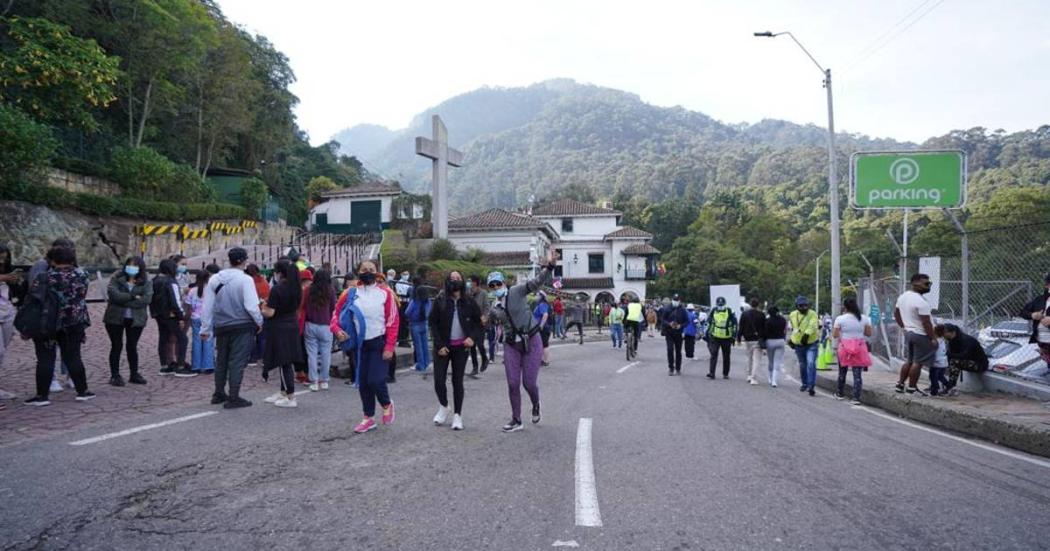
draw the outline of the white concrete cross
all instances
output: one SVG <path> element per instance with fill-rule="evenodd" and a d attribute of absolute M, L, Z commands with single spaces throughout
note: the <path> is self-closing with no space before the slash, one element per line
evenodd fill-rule
<path fill-rule="evenodd" d="M 448 166 L 458 167 L 462 166 L 463 153 L 448 146 L 447 129 L 438 115 L 433 115 L 432 119 L 433 129 L 433 138 L 417 137 L 415 142 L 416 154 L 433 160 L 432 194 L 432 216 L 433 236 L 437 238 L 448 239 L 448 215 L 447 190 Z"/>

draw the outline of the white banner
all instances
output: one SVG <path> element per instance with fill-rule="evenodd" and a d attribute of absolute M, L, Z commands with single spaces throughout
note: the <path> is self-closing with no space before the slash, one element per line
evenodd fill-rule
<path fill-rule="evenodd" d="M 931 287 L 930 292 L 923 297 L 931 306 L 933 310 L 939 310 L 939 305 L 941 277 L 940 269 L 941 265 L 941 257 L 920 257 L 918 267 L 918 272 L 928 275 L 931 281 Z"/>
<path fill-rule="evenodd" d="M 739 320 L 741 309 L 743 304 L 743 300 L 740 294 L 740 287 L 737 283 L 733 285 L 714 285 L 710 286 L 710 304 L 712 308 L 715 306 L 717 297 L 721 297 L 725 299 L 727 304 L 737 316 Z"/>

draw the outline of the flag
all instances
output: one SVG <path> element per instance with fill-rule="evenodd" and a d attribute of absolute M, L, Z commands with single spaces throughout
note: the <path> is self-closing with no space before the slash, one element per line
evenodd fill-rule
<path fill-rule="evenodd" d="M 560 289 L 564 286 L 563 285 L 561 278 L 556 278 L 553 282 L 552 286 L 556 289 Z"/>
<path fill-rule="evenodd" d="M 666 264 L 661 262 L 658 266 L 658 274 L 662 276 L 666 274 Z"/>

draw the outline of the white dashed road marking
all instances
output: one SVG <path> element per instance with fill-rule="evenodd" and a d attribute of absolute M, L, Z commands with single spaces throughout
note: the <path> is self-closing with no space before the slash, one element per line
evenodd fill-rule
<path fill-rule="evenodd" d="M 637 364 L 641 362 L 633 362 L 631 363 L 626 365 L 620 368 L 615 372 L 617 373 L 622 373 L 634 366 L 639 365 Z"/>
<path fill-rule="evenodd" d="M 593 466 L 591 440 L 592 419 L 582 417 L 579 421 L 576 444 L 575 469 L 575 522 L 576 526 L 595 527 L 602 527 L 602 522 L 597 497 L 595 476 Z"/>
<path fill-rule="evenodd" d="M 100 442 L 111 439 L 129 435 L 144 431 L 180 423 L 213 415 L 219 413 L 216 411 L 207 411 L 152 424 L 144 425 L 117 432 L 109 433 L 94 437 L 76 441 L 70 443 L 70 445 L 77 446 L 81 446 Z"/>

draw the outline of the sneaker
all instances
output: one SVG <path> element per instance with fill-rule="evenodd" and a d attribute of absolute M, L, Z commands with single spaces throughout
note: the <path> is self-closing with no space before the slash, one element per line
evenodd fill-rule
<path fill-rule="evenodd" d="M 810 387 L 808 391 L 809 395 L 809 396 L 813 397 L 816 393 L 814 388 Z"/>
<path fill-rule="evenodd" d="M 251 401 L 238 397 L 229 397 L 224 404 L 224 409 L 233 409 L 249 407 L 253 404 Z"/>
<path fill-rule="evenodd" d="M 462 418 L 460 414 L 454 414 L 451 426 L 452 430 L 458 431 L 463 430 Z"/>
<path fill-rule="evenodd" d="M 862 405 L 862 402 L 856 399 L 853 399 L 849 401 L 850 405 L 857 406 Z"/>
<path fill-rule="evenodd" d="M 723 374 L 723 379 L 729 379 L 729 375 L 727 374 Z"/>
<path fill-rule="evenodd" d="M 354 431 L 355 433 L 362 434 L 378 428 L 373 418 L 369 417 L 365 417 L 359 424 L 355 426 Z"/>
<path fill-rule="evenodd" d="M 905 387 L 903 383 L 897 383 L 894 388 L 895 388 L 895 392 L 900 393 L 904 393 L 905 391 Z"/>
<path fill-rule="evenodd" d="M 928 393 L 916 387 L 909 387 L 905 390 L 909 394 L 913 394 L 921 396 L 928 396 Z"/>
<path fill-rule="evenodd" d="M 390 425 L 394 422 L 396 417 L 394 405 L 391 403 L 387 406 L 382 408 L 383 413 L 382 420 L 382 424 L 386 425 Z"/>
<path fill-rule="evenodd" d="M 162 367 L 159 371 L 161 375 L 174 375 L 178 368 L 177 364 L 172 363 L 164 367 Z"/>
<path fill-rule="evenodd" d="M 507 433 L 521 431 L 525 428 L 521 422 L 521 421 L 516 420 L 512 420 L 506 424 L 502 428 L 502 432 Z"/>
<path fill-rule="evenodd" d="M 440 407 L 437 413 L 433 419 L 434 424 L 440 426 L 447 422 L 450 411 L 448 407 Z"/>
<path fill-rule="evenodd" d="M 124 387 L 125 383 L 124 379 L 118 374 L 111 377 L 109 384 L 116 387 Z"/>
<path fill-rule="evenodd" d="M 680 368 L 675 370 L 675 375 L 680 376 L 681 374 Z"/>
<path fill-rule="evenodd" d="M 311 383 L 308 387 L 311 392 L 316 392 L 320 390 L 320 388 L 319 383 Z"/>
<path fill-rule="evenodd" d="M 808 386 L 806 385 L 802 385 L 799 390 L 801 392 L 805 392 L 808 390 Z"/>
<path fill-rule="evenodd" d="M 36 396 L 24 401 L 24 405 L 35 406 L 47 406 L 51 404 L 48 398 L 39 396 Z"/>
<path fill-rule="evenodd" d="M 489 364 L 489 360 L 488 359 L 484 359 L 480 367 L 480 372 L 483 373 L 487 370 Z"/>
<path fill-rule="evenodd" d="M 839 393 L 835 393 L 834 398 L 835 396 L 835 399 L 840 401 L 844 399 L 845 397 L 843 394 Z"/>
<path fill-rule="evenodd" d="M 327 382 L 321 382 L 320 385 L 320 389 L 324 391 L 330 390 L 329 389 L 329 383 Z"/>
<path fill-rule="evenodd" d="M 532 410 L 532 423 L 535 424 L 539 423 L 541 419 L 540 412 L 540 408 L 539 404 L 534 404 Z"/>
<path fill-rule="evenodd" d="M 958 395 L 959 391 L 955 388 L 951 388 L 944 393 L 948 397 L 953 397 Z"/>
<path fill-rule="evenodd" d="M 95 398 L 96 396 L 95 394 L 89 391 L 85 390 L 84 392 L 78 393 L 74 400 L 79 401 L 87 401 Z"/>
<path fill-rule="evenodd" d="M 708 378 L 713 380 L 714 378 L 715 380 L 715 376 L 713 373 L 709 373 L 705 376 Z"/>
<path fill-rule="evenodd" d="M 190 378 L 198 376 L 199 374 L 198 372 L 194 371 L 187 365 L 182 365 L 174 371 L 174 376 L 180 378 Z"/>
<path fill-rule="evenodd" d="M 60 392 L 64 390 L 64 387 L 57 379 L 53 379 L 50 386 L 49 391 L 53 393 L 56 392 Z"/>
<path fill-rule="evenodd" d="M 674 371 L 673 369 L 670 369 L 668 374 L 669 376 L 673 376 L 675 372 Z"/>
<path fill-rule="evenodd" d="M 211 404 L 215 405 L 224 403 L 228 400 L 227 396 L 223 395 L 214 394 L 211 399 Z"/>
<path fill-rule="evenodd" d="M 775 383 L 770 383 L 771 388 L 777 388 L 778 385 Z"/>
<path fill-rule="evenodd" d="M 129 383 L 141 385 L 147 384 L 147 380 L 137 373 L 132 373 L 128 380 Z"/>
<path fill-rule="evenodd" d="M 294 397 L 290 398 L 285 397 L 278 400 L 272 405 L 283 408 L 297 408 L 297 402 Z"/>
<path fill-rule="evenodd" d="M 5 400 L 14 399 L 17 395 L 14 393 L 4 390 L 0 389 L 0 400 Z"/>
<path fill-rule="evenodd" d="M 752 385 L 758 385 L 758 381 L 754 378 L 750 378 L 749 380 L 749 384 Z"/>
<path fill-rule="evenodd" d="M 272 404 L 275 403 L 279 400 L 285 398 L 285 394 L 283 392 L 275 393 L 264 399 L 264 402 Z"/>

